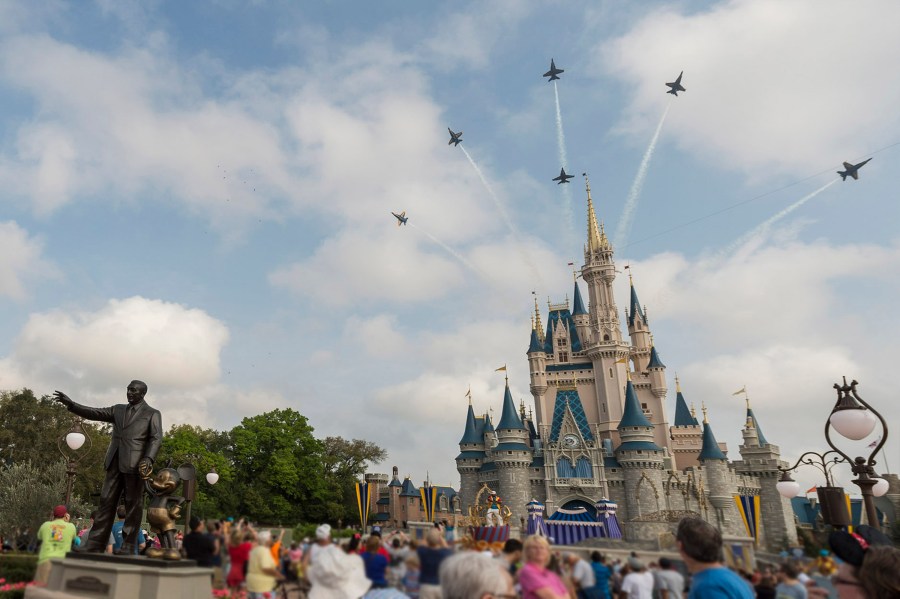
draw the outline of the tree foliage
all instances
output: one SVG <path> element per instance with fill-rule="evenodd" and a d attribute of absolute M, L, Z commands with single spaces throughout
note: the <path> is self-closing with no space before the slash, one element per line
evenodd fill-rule
<path fill-rule="evenodd" d="M 17 532 L 29 529 L 32 536 L 36 533 L 41 524 L 51 518 L 53 507 L 64 502 L 66 487 L 66 466 L 62 459 L 47 463 L 35 464 L 30 461 L 19 461 L 8 467 L 0 469 L 0 534 L 5 537 L 15 537 Z M 77 496 L 70 500 L 69 511 L 73 518 L 89 516 L 90 510 Z"/>
<path fill-rule="evenodd" d="M 203 517 L 244 517 L 263 524 L 295 525 L 304 522 L 351 521 L 356 515 L 354 483 L 362 478 L 368 464 L 380 462 L 386 458 L 386 451 L 370 441 L 334 437 L 318 440 L 306 417 L 291 409 L 280 409 L 247 418 L 228 432 L 188 425 L 174 425 L 166 433 L 153 470 L 192 462 L 197 471 L 197 489 L 191 512 Z M 50 503 L 35 506 L 42 522 L 53 505 L 61 502 L 65 487 L 65 466 L 56 442 L 71 426 L 72 418 L 64 408 L 48 397 L 37 398 L 29 389 L 0 393 L 0 415 L 5 425 L 0 431 L 0 474 L 10 477 L 28 467 L 27 485 L 38 485 L 33 488 L 16 481 L 14 488 L 21 497 L 56 497 Z M 84 422 L 93 443 L 79 461 L 75 490 L 88 504 L 96 506 L 104 474 L 103 462 L 110 435 L 109 427 Z M 36 521 L 37 516 L 8 511 L 0 514 L 9 521 Z M 210 485 L 204 477 L 213 467 L 220 476 L 216 485 Z M 39 485 L 50 485 L 54 475 L 61 490 L 49 490 Z"/>

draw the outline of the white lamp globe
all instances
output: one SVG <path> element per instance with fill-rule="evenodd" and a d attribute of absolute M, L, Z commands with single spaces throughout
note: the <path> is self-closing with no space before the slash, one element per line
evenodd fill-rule
<path fill-rule="evenodd" d="M 882 478 L 878 478 L 876 483 L 872 488 L 873 495 L 876 497 L 880 497 L 884 495 L 888 492 L 890 485 L 886 479 Z"/>
<path fill-rule="evenodd" d="M 776 483 L 776 488 L 780 495 L 786 498 L 794 498 L 801 492 L 800 484 L 792 480 L 783 480 Z"/>
<path fill-rule="evenodd" d="M 77 450 L 81 448 L 85 442 L 86 438 L 84 434 L 80 432 L 73 431 L 66 434 L 65 441 L 68 446 L 72 451 Z"/>
<path fill-rule="evenodd" d="M 844 409 L 834 411 L 830 417 L 830 423 L 838 433 L 847 438 L 853 440 L 861 440 L 871 434 L 877 424 L 877 420 L 870 410 L 862 409 Z"/>
<path fill-rule="evenodd" d="M 206 479 L 209 484 L 214 485 L 216 484 L 219 479 L 219 474 L 214 471 L 210 472 L 206 474 Z"/>

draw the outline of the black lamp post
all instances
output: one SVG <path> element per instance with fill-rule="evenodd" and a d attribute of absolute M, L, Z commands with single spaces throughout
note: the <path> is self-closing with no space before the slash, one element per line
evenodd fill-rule
<path fill-rule="evenodd" d="M 200 461 L 200 456 L 193 454 L 188 454 L 184 457 L 189 460 L 177 468 L 182 481 L 182 491 L 186 500 L 184 512 L 184 534 L 188 534 L 190 530 L 191 506 L 196 494 L 197 481 L 196 478 L 196 469 L 192 461 Z M 219 481 L 219 476 L 213 464 L 210 470 L 205 476 L 207 482 L 211 485 L 215 485 Z"/>
<path fill-rule="evenodd" d="M 70 501 L 77 469 L 77 465 L 87 454 L 92 445 L 92 441 L 87 431 L 83 426 L 82 419 L 74 416 L 72 425 L 69 430 L 61 435 L 57 440 L 58 449 L 67 462 L 66 473 L 67 482 L 64 502 L 67 507 Z M 85 452 L 78 452 L 86 444 Z"/>
<path fill-rule="evenodd" d="M 883 417 L 857 394 L 855 380 L 848 385 L 845 376 L 843 385 L 834 384 L 839 397 L 825 426 L 825 438 L 831 449 L 822 454 L 811 451 L 805 452 L 791 468 L 779 468 L 783 475 L 775 486 L 782 496 L 792 498 L 800 493 L 800 485 L 791 479 L 789 472 L 798 468 L 801 464 L 814 466 L 824 473 L 827 486 L 816 488 L 825 522 L 833 526 L 845 527 L 850 525 L 850 516 L 843 503 L 844 495 L 843 488 L 833 486 L 831 470 L 837 463 L 848 463 L 857 478 L 852 481 L 860 487 L 869 524 L 876 528 L 880 528 L 873 497 L 882 495 L 889 489 L 887 481 L 877 476 L 874 467 L 876 463 L 874 458 L 884 445 L 888 436 L 888 427 Z M 878 421 L 882 424 L 883 433 L 868 458 L 859 457 L 852 459 L 832 442 L 830 432 L 832 428 L 842 436 L 852 440 L 862 440 L 872 433 Z"/>

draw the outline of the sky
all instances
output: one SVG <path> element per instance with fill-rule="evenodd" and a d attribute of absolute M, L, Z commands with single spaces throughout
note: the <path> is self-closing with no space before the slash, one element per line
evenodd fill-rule
<path fill-rule="evenodd" d="M 371 469 L 457 486 L 455 463 L 470 387 L 476 412 L 500 411 L 505 379 L 494 369 L 507 364 L 512 397 L 531 405 L 526 354 L 535 296 L 542 307 L 572 297 L 572 266 L 583 264 L 587 209 L 583 173 L 588 173 L 597 212 L 615 245 L 618 268 L 629 265 L 670 381 L 666 415 L 673 420 L 676 371 L 688 402 L 705 403 L 716 435 L 736 460 L 745 403 L 732 392 L 746 386 L 761 428 L 787 459 L 827 448 L 822 432 L 842 376 L 859 381 L 858 392 L 886 417 L 891 432 L 884 454 L 893 473 L 900 467 L 900 404 L 895 400 L 900 323 L 893 315 L 900 288 L 900 213 L 893 173 L 900 165 L 900 39 L 896 35 L 900 4 L 873 0 L 849 10 L 838 1 L 608 2 L 308 2 L 223 0 L 187 3 L 99 0 L 92 2 L 0 2 L 0 389 L 62 390 L 83 404 L 121 403 L 129 380 L 144 379 L 167 427 L 178 422 L 229 430 L 244 417 L 287 406 L 307 415 L 317 435 L 368 439 L 387 449 L 389 458 Z M 870 157 L 858 180 L 841 181 L 837 169 Z M 664 86 L 682 71 L 686 91 L 673 98 Z M 619 311 L 627 308 L 628 277 L 617 277 Z M 565 71 L 556 83 L 541 77 L 552 59 Z M 563 165 L 575 177 L 567 186 L 551 182 Z M 460 147 L 449 146 L 447 128 L 464 132 Z M 796 478 L 809 485 L 822 481 L 807 467 Z M 391 212 L 407 211 L 408 226 L 399 228 Z M 869 439 L 844 446 L 858 456 Z"/>

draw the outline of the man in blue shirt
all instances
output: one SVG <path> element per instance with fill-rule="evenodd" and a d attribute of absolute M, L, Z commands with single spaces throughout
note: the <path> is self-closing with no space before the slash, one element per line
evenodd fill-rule
<path fill-rule="evenodd" d="M 118 552 L 124 542 L 124 535 L 123 531 L 125 522 L 126 513 L 126 509 L 124 505 L 119 505 L 117 509 L 117 516 L 118 520 L 114 523 L 111 530 L 110 541 L 113 553 Z M 138 534 L 138 545 L 135 549 L 134 554 L 136 555 L 146 547 L 146 540 L 143 534 L 143 531 L 139 529 Z"/>
<path fill-rule="evenodd" d="M 707 522 L 698 517 L 681 519 L 676 534 L 676 540 L 680 554 L 692 576 L 690 588 L 689 599 L 754 599 L 754 592 L 748 583 L 721 563 L 722 547 L 722 539 L 720 531 Z"/>

